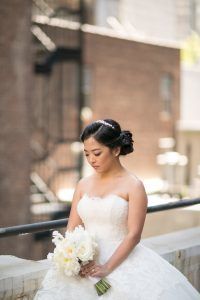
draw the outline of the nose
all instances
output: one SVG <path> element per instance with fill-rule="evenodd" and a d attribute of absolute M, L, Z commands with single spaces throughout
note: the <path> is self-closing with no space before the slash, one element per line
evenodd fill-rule
<path fill-rule="evenodd" d="M 96 160 L 96 159 L 92 154 L 89 158 L 90 165 L 91 163 L 92 165 L 95 164 Z"/>

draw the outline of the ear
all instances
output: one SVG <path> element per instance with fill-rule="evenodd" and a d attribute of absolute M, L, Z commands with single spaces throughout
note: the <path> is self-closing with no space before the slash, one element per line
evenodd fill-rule
<path fill-rule="evenodd" d="M 113 155 L 117 157 L 118 156 L 119 156 L 121 148 L 119 146 L 112 149 L 112 151 Z"/>

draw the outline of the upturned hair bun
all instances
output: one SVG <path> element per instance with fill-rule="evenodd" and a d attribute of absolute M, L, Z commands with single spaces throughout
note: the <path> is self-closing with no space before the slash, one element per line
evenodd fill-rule
<path fill-rule="evenodd" d="M 120 155 L 125 155 L 130 153 L 134 151 L 133 144 L 132 133 L 129 131 L 125 130 L 120 133 L 121 147 Z"/>
<path fill-rule="evenodd" d="M 116 147 L 120 147 L 121 148 L 120 155 L 125 155 L 130 153 L 134 151 L 133 147 L 133 143 L 132 134 L 130 131 L 126 130 L 121 130 L 121 125 L 120 127 L 119 123 L 114 120 L 110 119 L 105 119 L 101 120 L 98 120 L 93 122 L 87 126 L 86 127 L 82 133 L 80 137 L 82 142 L 83 142 L 87 139 L 92 136 L 94 138 L 100 143 L 112 149 Z"/>

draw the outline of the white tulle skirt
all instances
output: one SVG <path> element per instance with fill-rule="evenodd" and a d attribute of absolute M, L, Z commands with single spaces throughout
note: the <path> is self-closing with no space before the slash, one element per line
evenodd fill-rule
<path fill-rule="evenodd" d="M 106 300 L 180 300 L 200 300 L 200 294 L 178 270 L 153 251 L 141 244 L 138 244 L 123 263 L 110 274 L 106 277 L 108 282 L 113 286 L 99 299 Z M 99 298 L 94 287 L 94 283 L 89 278 L 71 277 L 63 277 L 57 274 L 53 268 L 50 268 L 47 273 L 43 281 L 41 289 L 37 293 L 34 299 L 39 300 L 95 300 Z M 100 255 L 98 261 L 103 264 L 111 255 L 118 245 L 116 242 L 104 243 L 104 241 L 99 241 L 100 247 Z"/>

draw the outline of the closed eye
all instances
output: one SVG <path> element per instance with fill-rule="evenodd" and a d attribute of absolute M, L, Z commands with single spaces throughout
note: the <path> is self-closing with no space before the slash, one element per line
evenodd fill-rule
<path fill-rule="evenodd" d="M 98 156 L 102 153 L 96 153 L 93 155 Z"/>
<path fill-rule="evenodd" d="M 101 155 L 101 151 L 100 153 L 94 153 L 95 156 L 100 156 Z M 88 157 L 90 155 L 87 153 L 85 153 L 85 156 Z"/>

